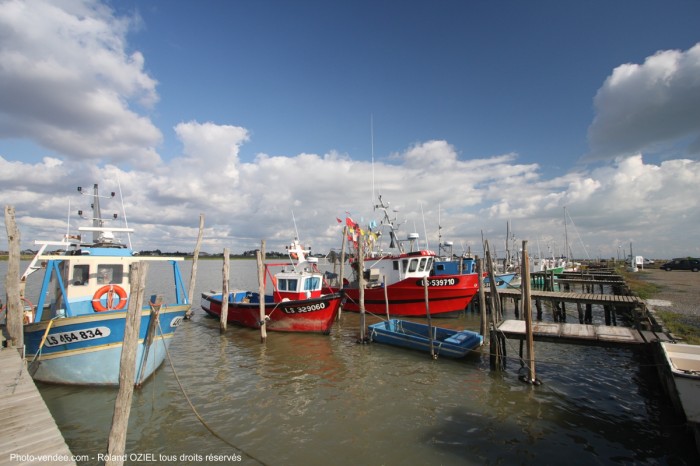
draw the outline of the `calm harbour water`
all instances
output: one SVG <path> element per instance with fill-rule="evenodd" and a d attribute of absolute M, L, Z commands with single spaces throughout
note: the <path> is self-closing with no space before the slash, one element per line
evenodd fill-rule
<path fill-rule="evenodd" d="M 464 464 L 700 464 L 693 441 L 663 393 L 651 357 L 640 351 L 536 343 L 537 376 L 544 384 L 535 387 L 519 382 L 518 341 L 508 340 L 508 364 L 504 372 L 490 372 L 487 346 L 462 361 L 429 358 L 426 354 L 376 344 L 358 345 L 359 315 L 345 312 L 328 336 L 268 332 L 267 342 L 261 345 L 259 331 L 232 326 L 222 336 L 216 320 L 207 317 L 199 307 L 199 292 L 221 288 L 221 261 L 199 261 L 194 318 L 181 324 L 169 350 L 178 378 L 203 420 L 235 449 L 214 436 L 196 419 L 167 360 L 152 379 L 134 393 L 127 443 L 128 464 L 224 464 L 223 455 L 240 455 L 242 464 L 295 465 L 324 464 L 345 465 Z M 105 453 L 117 388 L 68 387 L 39 384 L 39 388 L 72 452 L 94 458 L 78 464 L 99 464 L 98 454 Z M 257 289 L 255 261 L 231 261 L 231 288 Z M 148 293 L 168 290 L 171 275 L 155 264 L 150 264 Z M 478 330 L 479 315 L 466 313 L 454 319 L 439 319 L 437 325 Z M 187 261 L 180 265 L 187 284 L 192 262 Z M 7 264 L 0 261 L 0 277 L 4 278 Z M 512 306 L 506 310 L 506 318 L 512 318 Z M 594 314 L 600 324 L 602 310 Z M 4 279 L 0 291 L 4 297 Z"/>

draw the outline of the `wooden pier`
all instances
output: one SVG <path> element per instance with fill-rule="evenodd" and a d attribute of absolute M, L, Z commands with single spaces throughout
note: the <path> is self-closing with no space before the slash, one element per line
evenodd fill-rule
<path fill-rule="evenodd" d="M 592 304 L 633 307 L 643 305 L 645 302 L 636 296 L 628 295 L 595 294 L 591 293 L 578 293 L 555 291 L 547 291 L 531 290 L 531 296 L 533 300 L 538 300 L 561 302 L 568 302 L 584 304 Z M 520 299 L 522 292 L 518 289 L 497 289 L 498 295 L 502 298 L 509 298 Z M 486 293 L 490 295 L 490 289 L 486 289 Z"/>
<path fill-rule="evenodd" d="M 26 365 L 15 348 L 0 348 L 0 405 L 2 409 L 0 413 L 0 466 L 15 466 L 21 464 L 52 465 L 76 465 L 73 456 L 28 371 Z"/>
<path fill-rule="evenodd" d="M 533 337 L 535 341 L 540 341 L 594 346 L 617 347 L 623 347 L 638 346 L 652 341 L 652 339 L 657 339 L 655 334 L 651 332 L 643 332 L 632 328 L 615 326 L 543 322 L 533 322 Z M 509 338 L 524 340 L 526 336 L 525 320 L 505 320 L 500 323 L 497 330 Z"/>

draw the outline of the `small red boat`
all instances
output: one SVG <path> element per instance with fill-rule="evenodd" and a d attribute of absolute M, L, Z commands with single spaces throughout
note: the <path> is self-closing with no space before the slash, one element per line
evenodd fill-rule
<path fill-rule="evenodd" d="M 428 299 L 430 315 L 436 316 L 464 311 L 478 291 L 478 277 L 476 273 L 434 275 L 433 264 L 436 260 L 435 252 L 425 249 L 414 250 L 418 237 L 415 233 L 408 235 L 407 241 L 410 245 L 407 253 L 402 242 L 397 239 L 394 221 L 390 219 L 387 212 L 388 204 L 384 204 L 380 195 L 378 208 L 384 211 L 384 219 L 380 225 L 389 229 L 391 243 L 390 248 L 398 249 L 398 254 L 389 255 L 369 252 L 364 262 L 364 276 L 365 280 L 364 301 L 365 310 L 373 314 L 383 315 L 388 312 L 391 316 L 414 317 L 425 317 L 427 313 L 424 280 L 428 280 Z M 343 305 L 343 310 L 360 312 L 359 296 L 360 292 L 356 281 L 343 288 L 346 299 Z M 357 232 L 362 230 L 349 219 L 345 222 Z"/>
<path fill-rule="evenodd" d="M 272 331 L 330 333 L 331 327 L 338 313 L 343 295 L 339 292 L 324 293 L 323 274 L 318 270 L 316 258 L 308 257 L 309 249 L 304 249 L 296 239 L 287 249 L 292 262 L 265 264 L 265 280 L 271 276 L 273 287 L 273 294 L 264 296 L 266 329 Z M 260 328 L 260 296 L 259 292 L 235 290 L 228 294 L 228 303 L 227 322 L 253 328 Z M 201 308 L 210 315 L 220 319 L 222 306 L 222 292 L 211 292 L 201 294 Z M 273 266 L 283 268 L 272 276 L 270 271 Z"/>

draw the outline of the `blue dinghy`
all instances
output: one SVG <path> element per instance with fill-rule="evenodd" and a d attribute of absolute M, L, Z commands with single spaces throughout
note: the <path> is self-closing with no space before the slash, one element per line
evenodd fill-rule
<path fill-rule="evenodd" d="M 397 319 L 390 320 L 368 325 L 370 340 L 375 342 L 393 345 L 430 353 L 430 328 L 427 324 Z M 432 326 L 433 348 L 436 356 L 440 355 L 453 358 L 462 358 L 471 350 L 483 345 L 483 338 L 479 333 L 467 330 L 456 330 Z"/>

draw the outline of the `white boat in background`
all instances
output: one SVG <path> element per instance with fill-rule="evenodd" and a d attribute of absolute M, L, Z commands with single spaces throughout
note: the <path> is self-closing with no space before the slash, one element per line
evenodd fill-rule
<path fill-rule="evenodd" d="M 700 346 L 678 343 L 660 342 L 662 353 L 670 371 L 670 383 L 665 384 L 676 407 L 682 409 L 688 422 L 695 424 L 696 430 L 700 424 Z"/>

